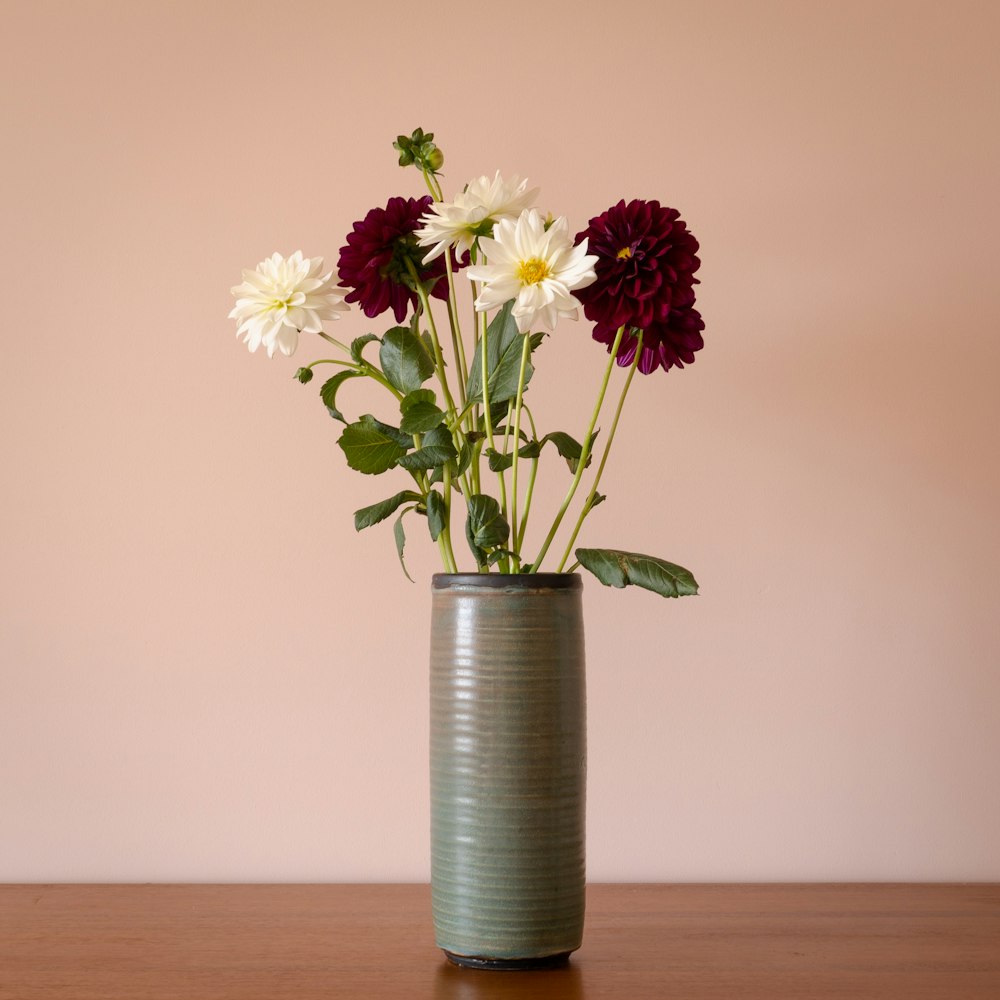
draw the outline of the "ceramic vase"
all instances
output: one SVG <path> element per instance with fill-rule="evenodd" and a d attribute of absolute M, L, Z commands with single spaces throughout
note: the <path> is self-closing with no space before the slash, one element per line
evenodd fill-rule
<path fill-rule="evenodd" d="M 433 577 L 430 676 L 432 895 L 436 942 L 459 965 L 498 969 L 526 969 L 562 964 L 581 945 L 585 903 L 585 802 L 586 746 L 584 643 L 580 576 L 573 574 L 502 575 L 494 574 L 441 574 Z"/>

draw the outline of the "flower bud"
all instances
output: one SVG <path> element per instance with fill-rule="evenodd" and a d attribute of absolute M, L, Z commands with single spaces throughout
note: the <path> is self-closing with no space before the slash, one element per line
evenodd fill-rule
<path fill-rule="evenodd" d="M 312 380 L 314 373 L 311 367 L 300 367 L 295 373 L 294 378 L 298 380 L 300 383 L 305 384 Z"/>
<path fill-rule="evenodd" d="M 424 160 L 430 170 L 436 172 L 443 166 L 444 160 L 444 156 L 441 150 L 435 146 L 430 152 L 425 155 Z"/>

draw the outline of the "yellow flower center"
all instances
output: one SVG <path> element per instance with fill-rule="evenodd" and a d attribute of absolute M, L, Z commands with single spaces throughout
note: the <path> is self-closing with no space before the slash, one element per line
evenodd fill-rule
<path fill-rule="evenodd" d="M 617 259 L 630 259 L 633 254 L 631 247 L 626 246 L 621 248 L 617 253 Z"/>
<path fill-rule="evenodd" d="M 550 268 L 547 262 L 537 257 L 533 257 L 525 261 L 520 261 L 518 269 L 518 276 L 523 284 L 530 285 L 535 284 L 543 280 L 549 276 L 551 272 Z"/>

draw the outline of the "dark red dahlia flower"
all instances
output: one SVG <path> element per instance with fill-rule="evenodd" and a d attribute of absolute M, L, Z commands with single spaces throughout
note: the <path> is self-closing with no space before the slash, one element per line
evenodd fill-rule
<path fill-rule="evenodd" d="M 658 201 L 624 200 L 590 221 L 587 229 L 577 235 L 577 242 L 587 237 L 589 253 L 597 255 L 596 282 L 575 292 L 588 319 L 595 323 L 594 339 L 611 345 L 620 326 L 628 328 L 618 354 L 618 364 L 630 364 L 634 353 L 634 340 L 627 331 L 633 328 L 647 331 L 638 368 L 644 372 L 693 362 L 693 351 L 704 345 L 699 331 L 705 328 L 698 313 L 691 308 L 695 301 L 694 285 L 699 281 L 694 276 L 700 265 L 697 241 L 675 209 L 662 206 Z"/>
<path fill-rule="evenodd" d="M 362 221 L 353 223 L 353 231 L 347 235 L 347 245 L 341 248 L 338 267 L 341 284 L 354 289 L 344 298 L 347 303 L 357 302 L 368 317 L 374 317 L 391 308 L 397 322 L 403 323 L 408 311 L 418 300 L 407 264 L 410 259 L 422 284 L 434 283 L 430 295 L 442 299 L 448 296 L 447 283 L 443 279 L 446 273 L 444 255 L 425 265 L 422 260 L 428 250 L 418 246 L 414 232 L 421 225 L 420 216 L 427 211 L 432 201 L 430 195 L 419 199 L 396 197 L 390 198 L 385 208 L 372 208 Z M 458 266 L 453 257 L 453 266 Z"/>
<path fill-rule="evenodd" d="M 637 366 L 640 372 L 648 374 L 660 367 L 665 371 L 673 367 L 681 368 L 694 362 L 694 353 L 704 346 L 702 334 L 704 323 L 698 311 L 690 306 L 681 309 L 671 310 L 665 322 L 654 322 L 643 331 L 642 345 Z M 638 339 L 633 331 L 627 331 L 621 341 L 617 355 L 617 365 L 624 367 L 630 366 L 634 358 Z M 618 329 L 594 329 L 593 338 L 606 344 L 609 354 Z"/>

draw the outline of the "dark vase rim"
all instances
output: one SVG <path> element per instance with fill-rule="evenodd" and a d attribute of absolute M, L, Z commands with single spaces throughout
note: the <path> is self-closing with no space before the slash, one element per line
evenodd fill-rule
<path fill-rule="evenodd" d="M 453 574 L 439 573 L 432 576 L 432 588 L 436 590 L 449 589 L 453 587 L 473 587 L 485 589 L 535 589 L 568 590 L 581 589 L 583 585 L 582 577 L 576 573 L 537 573 L 533 574 L 465 573 Z"/>

